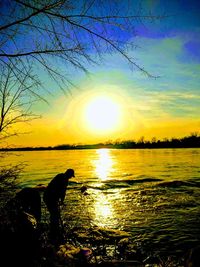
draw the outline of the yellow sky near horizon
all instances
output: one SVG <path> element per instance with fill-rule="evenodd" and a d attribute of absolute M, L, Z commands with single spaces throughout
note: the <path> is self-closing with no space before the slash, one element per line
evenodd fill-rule
<path fill-rule="evenodd" d="M 188 118 L 177 118 L 158 111 L 154 115 L 148 116 L 143 114 L 140 109 L 146 110 L 148 114 L 150 110 L 157 107 L 152 104 L 142 106 L 125 94 L 118 93 L 116 89 L 106 92 L 103 90 L 90 90 L 81 93 L 76 96 L 69 98 L 67 102 L 65 97 L 63 96 L 55 100 L 54 104 L 50 106 L 49 111 L 40 119 L 32 121 L 30 125 L 21 125 L 20 130 L 28 133 L 14 137 L 9 140 L 9 145 L 13 147 L 38 146 L 55 146 L 61 144 L 92 144 L 101 142 L 121 140 L 138 140 L 142 135 L 147 140 L 151 140 L 154 136 L 158 139 L 177 137 L 182 137 L 188 135 L 193 132 L 196 132 L 200 124 L 200 120 Z"/>
<path fill-rule="evenodd" d="M 43 146 L 54 146 L 62 144 L 92 144 L 101 142 L 121 140 L 137 140 L 144 136 L 145 140 L 151 140 L 154 136 L 158 139 L 169 138 L 175 137 L 180 138 L 188 135 L 193 132 L 195 132 L 198 127 L 200 122 L 193 121 L 193 122 L 185 120 L 183 121 L 177 120 L 162 123 L 157 126 L 156 124 L 151 127 L 145 127 L 139 131 L 134 129 L 133 127 L 129 127 L 128 131 L 123 131 L 117 135 L 108 135 L 103 138 L 98 136 L 85 136 L 85 133 L 79 129 L 68 129 L 71 127 L 66 127 L 66 132 L 62 129 L 55 125 L 53 127 L 52 123 L 47 120 L 43 120 L 42 123 L 33 124 L 31 132 L 27 132 L 27 134 L 23 134 L 17 137 L 12 137 L 9 142 L 9 146 L 14 147 L 24 147 L 28 146 L 32 147 Z M 52 125 L 49 127 L 45 127 L 49 123 Z"/>

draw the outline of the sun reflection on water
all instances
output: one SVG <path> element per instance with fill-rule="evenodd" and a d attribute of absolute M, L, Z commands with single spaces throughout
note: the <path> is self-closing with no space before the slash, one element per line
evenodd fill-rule
<path fill-rule="evenodd" d="M 114 212 L 112 204 L 107 196 L 102 193 L 101 193 L 97 196 L 96 197 L 94 203 L 94 216 L 93 220 L 94 224 L 100 227 L 104 227 L 109 225 L 112 224 L 112 221 L 114 217 Z"/>
<path fill-rule="evenodd" d="M 94 192 L 95 195 L 93 204 L 94 214 L 93 222 L 98 226 L 102 227 L 106 226 L 111 225 L 113 224 L 114 214 L 114 210 L 112 202 L 108 194 L 107 196 L 103 191 L 97 191 L 99 192 Z M 107 180 L 112 175 L 110 174 L 114 171 L 113 164 L 114 166 L 114 161 L 112 157 L 111 158 L 110 150 L 108 149 L 98 149 L 97 151 L 98 159 L 93 162 L 94 164 L 96 174 L 100 181 L 99 185 L 104 186 L 103 182 Z"/>
<path fill-rule="evenodd" d="M 95 170 L 98 177 L 99 178 L 102 180 L 106 180 L 113 170 L 113 159 L 112 159 L 110 154 L 110 150 L 106 149 L 99 149 L 98 148 L 97 153 L 99 157 L 98 160 L 95 161 Z"/>

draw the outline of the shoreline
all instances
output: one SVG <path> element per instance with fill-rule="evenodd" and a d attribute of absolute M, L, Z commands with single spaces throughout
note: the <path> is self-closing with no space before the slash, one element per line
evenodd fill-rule
<path fill-rule="evenodd" d="M 31 147 L 13 148 L 0 148 L 0 152 L 25 151 L 46 151 L 71 150 L 78 150 L 101 149 L 114 149 L 118 150 L 125 149 L 129 150 L 144 149 L 196 149 L 200 148 L 200 146 L 174 146 L 165 147 L 167 146 L 159 147 L 148 147 L 150 146 L 144 147 L 118 147 L 112 146 L 114 147 L 106 146 L 94 146 L 90 147 L 89 146 L 85 147 L 77 147 L 65 148 L 47 147 Z"/>
<path fill-rule="evenodd" d="M 147 140 L 146 141 L 144 137 L 142 137 L 137 141 L 133 140 L 111 141 L 101 142 L 93 144 L 64 144 L 52 146 L 39 146 L 33 147 L 29 146 L 23 147 L 4 147 L 0 148 L 0 152 L 13 151 L 31 151 L 54 150 L 71 150 L 94 149 L 148 149 L 163 149 L 167 148 L 171 149 L 176 148 L 200 148 L 200 135 L 197 133 L 192 133 L 191 135 L 180 138 L 170 138 L 172 139 L 165 138 L 161 140 L 160 140 L 156 138 L 152 138 L 152 140 Z"/>

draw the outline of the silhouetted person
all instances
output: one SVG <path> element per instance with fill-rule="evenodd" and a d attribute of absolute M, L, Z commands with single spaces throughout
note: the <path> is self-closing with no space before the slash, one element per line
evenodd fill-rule
<path fill-rule="evenodd" d="M 16 196 L 9 200 L 1 211 L 0 216 L 0 244 L 1 258 L 4 267 L 9 266 L 7 267 L 13 266 L 28 267 L 32 266 L 35 261 L 39 260 L 40 250 L 40 234 L 37 223 L 40 219 L 41 215 L 41 201 L 39 192 L 33 188 L 24 188 L 16 194 Z"/>
<path fill-rule="evenodd" d="M 28 188 L 23 188 L 21 191 L 16 194 L 16 197 L 19 202 L 19 203 L 21 206 L 22 210 L 34 216 L 38 223 L 41 219 L 41 199 L 40 194 L 37 190 L 36 188 L 32 188 L 26 187 Z"/>
<path fill-rule="evenodd" d="M 50 214 L 50 224 L 51 238 L 54 239 L 54 238 L 58 239 L 60 234 L 60 230 L 59 229 L 61 221 L 60 212 L 60 207 L 64 202 L 66 191 L 68 184 L 69 179 L 73 177 L 75 177 L 73 169 L 67 169 L 65 173 L 61 173 L 56 175 L 50 182 L 46 188 L 44 192 L 44 196 L 43 198 L 48 210 Z"/>

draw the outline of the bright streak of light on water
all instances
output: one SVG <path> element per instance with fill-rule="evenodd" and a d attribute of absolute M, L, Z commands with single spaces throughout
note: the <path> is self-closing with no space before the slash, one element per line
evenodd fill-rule
<path fill-rule="evenodd" d="M 100 150 L 96 150 L 96 151 L 98 155 L 98 159 L 94 161 L 95 169 L 98 178 L 100 178 L 102 180 L 106 180 L 111 172 L 113 171 L 112 167 L 114 163 L 112 157 L 111 159 L 110 150 L 106 149 L 98 149 Z"/>

